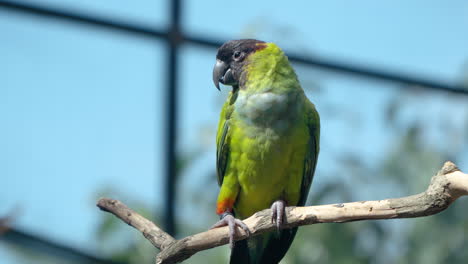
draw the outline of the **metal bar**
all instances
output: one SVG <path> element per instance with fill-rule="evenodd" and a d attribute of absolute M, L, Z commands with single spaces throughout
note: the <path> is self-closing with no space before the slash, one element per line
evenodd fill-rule
<path fill-rule="evenodd" d="M 69 10 L 47 7 L 35 4 L 23 3 L 19 3 L 7 0 L 0 0 L 0 8 L 10 10 L 19 13 L 45 18 L 51 18 L 74 23 L 79 23 L 104 29 L 122 32 L 144 37 L 155 38 L 168 38 L 168 33 L 162 30 L 156 30 L 151 27 L 109 19 L 99 18 L 101 17 L 86 14 L 82 12 L 69 11 Z"/>
<path fill-rule="evenodd" d="M 168 46 L 167 75 L 166 108 L 166 135 L 165 147 L 166 153 L 165 192 L 165 209 L 164 207 L 165 228 L 166 232 L 174 236 L 176 232 L 175 218 L 176 186 L 177 178 L 176 157 L 178 105 L 178 54 L 179 56 L 178 48 L 182 41 L 180 26 L 180 13 L 181 5 L 180 0 L 171 0 L 170 3 L 170 12 L 171 16 Z"/>
<path fill-rule="evenodd" d="M 302 64 L 308 66 L 318 67 L 340 73 L 355 75 L 359 77 L 370 78 L 407 85 L 416 85 L 439 91 L 468 95 L 468 89 L 460 85 L 455 85 L 422 77 L 395 72 L 391 72 L 374 68 L 325 59 L 313 56 L 307 56 L 286 52 L 292 62 Z M 107 20 L 87 15 L 56 9 L 47 8 L 36 5 L 21 3 L 5 0 L 0 0 L 0 8 L 12 10 L 19 12 L 56 18 L 72 22 L 79 22 L 94 26 L 110 29 L 145 37 L 161 39 L 169 37 L 169 32 L 155 30 L 147 26 L 138 25 L 111 20 Z M 217 48 L 224 42 L 213 39 L 185 34 L 181 36 L 183 41 L 192 44 L 207 48 Z"/>
<path fill-rule="evenodd" d="M 293 62 L 307 66 L 313 66 L 336 72 L 343 73 L 374 79 L 408 85 L 415 85 L 441 91 L 460 94 L 464 94 L 468 95 L 468 87 L 464 87 L 460 85 L 453 85 L 435 80 L 413 76 L 395 72 L 387 71 L 389 70 L 383 71 L 373 68 L 361 66 L 354 64 L 349 64 L 341 62 L 333 61 L 329 59 L 324 59 L 316 56 L 292 54 L 288 54 L 288 58 Z"/>
<path fill-rule="evenodd" d="M 43 238 L 39 236 L 28 233 L 15 228 L 10 228 L 4 233 L 0 236 L 0 240 L 9 243 L 13 243 L 16 245 L 20 245 L 23 247 L 31 248 L 38 252 L 45 254 L 67 259 L 72 261 L 76 261 L 76 263 L 91 263 L 114 264 L 124 264 L 123 262 L 119 262 L 108 259 L 101 258 L 70 247 L 53 242 L 48 239 Z"/>

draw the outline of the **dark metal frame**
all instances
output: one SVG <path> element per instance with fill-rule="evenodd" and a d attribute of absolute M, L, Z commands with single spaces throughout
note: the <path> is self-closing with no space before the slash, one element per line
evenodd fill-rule
<path fill-rule="evenodd" d="M 165 229 L 170 234 L 176 234 L 174 211 L 174 206 L 176 186 L 176 145 L 177 141 L 178 79 L 179 47 L 184 43 L 212 49 L 219 47 L 224 41 L 192 35 L 183 31 L 181 23 L 181 10 L 183 6 L 180 0 L 169 0 L 170 6 L 170 24 L 165 30 L 158 30 L 149 26 L 139 25 L 112 19 L 106 19 L 78 12 L 47 7 L 39 5 L 0 0 L 0 9 L 8 10 L 20 14 L 32 15 L 43 18 L 54 19 L 64 22 L 80 23 L 88 26 L 132 35 L 136 37 L 141 37 L 165 41 L 168 50 L 167 63 L 166 109 L 167 113 L 166 117 L 165 150 L 165 207 L 164 211 Z M 434 80 L 394 72 L 384 71 L 352 64 L 329 60 L 314 56 L 295 53 L 286 52 L 292 62 L 311 67 L 317 67 L 325 70 L 367 78 L 377 79 L 404 85 L 417 85 L 429 89 L 450 93 L 468 95 L 468 90 L 464 87 L 457 85 L 452 85 Z"/>
<path fill-rule="evenodd" d="M 48 238 L 44 238 L 40 236 L 23 231 L 15 228 L 5 230 L 7 231 L 0 235 L 0 240 L 3 239 L 11 243 L 19 245 L 25 248 L 33 249 L 35 251 L 51 256 L 62 259 L 66 259 L 75 263 L 91 263 L 114 264 L 124 264 L 123 262 L 115 261 L 95 256 L 72 247 L 63 245 L 64 244 L 52 241 Z"/>

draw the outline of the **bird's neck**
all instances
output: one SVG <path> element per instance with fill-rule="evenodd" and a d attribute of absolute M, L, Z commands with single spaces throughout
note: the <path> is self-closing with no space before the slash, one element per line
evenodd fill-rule
<path fill-rule="evenodd" d="M 276 93 L 287 93 L 301 89 L 296 75 L 287 58 L 281 50 L 276 45 L 269 43 L 267 47 L 249 56 L 245 71 L 244 80 L 240 88 L 251 94 L 256 93 L 261 93 L 273 91 Z"/>

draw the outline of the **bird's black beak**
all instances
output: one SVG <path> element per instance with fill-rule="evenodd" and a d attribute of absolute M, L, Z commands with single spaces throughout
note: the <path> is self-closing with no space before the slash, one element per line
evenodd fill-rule
<path fill-rule="evenodd" d="M 222 84 L 229 85 L 233 85 L 236 83 L 232 74 L 232 72 L 228 64 L 221 60 L 217 59 L 215 65 L 213 69 L 213 81 L 217 89 L 220 90 L 219 83 L 221 82 Z"/>

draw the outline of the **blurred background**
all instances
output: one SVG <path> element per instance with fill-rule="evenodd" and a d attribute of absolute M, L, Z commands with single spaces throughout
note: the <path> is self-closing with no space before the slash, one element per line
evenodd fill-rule
<path fill-rule="evenodd" d="M 460 0 L 447 2 L 394 0 L 390 2 L 360 1 L 292 2 L 163 0 L 157 1 L 30 0 L 0 1 L 0 263 L 153 263 L 156 250 L 136 231 L 111 215 L 98 210 L 95 204 L 99 197 L 111 197 L 122 201 L 178 237 L 206 230 L 216 221 L 215 204 L 218 189 L 215 177 L 215 132 L 220 108 L 230 88 L 224 86 L 219 94 L 210 79 L 217 47 L 226 40 L 250 37 L 277 43 L 288 53 L 309 98 L 316 104 L 322 120 L 321 153 L 308 204 L 322 204 L 363 200 L 375 200 L 414 194 L 425 189 L 431 176 L 449 159 L 468 171 L 468 2 Z M 283 263 L 468 263 L 468 201 L 462 198 L 441 214 L 425 218 L 315 225 L 302 227 Z M 225 246 L 195 254 L 187 263 L 226 263 L 230 250 Z"/>

